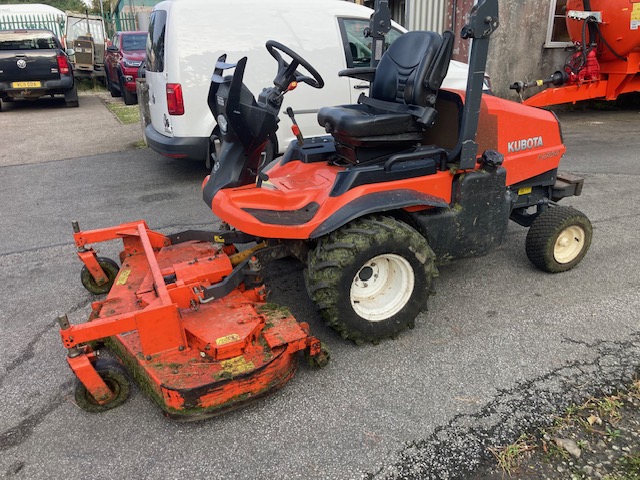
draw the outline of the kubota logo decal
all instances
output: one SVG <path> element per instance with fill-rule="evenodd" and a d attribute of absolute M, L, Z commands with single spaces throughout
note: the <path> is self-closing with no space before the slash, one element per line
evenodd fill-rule
<path fill-rule="evenodd" d="M 508 153 L 513 153 L 535 148 L 541 147 L 544 145 L 542 136 L 519 140 L 508 143 Z"/>

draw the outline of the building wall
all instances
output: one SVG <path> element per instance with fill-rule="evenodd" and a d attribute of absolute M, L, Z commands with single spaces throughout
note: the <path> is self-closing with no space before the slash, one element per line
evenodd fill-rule
<path fill-rule="evenodd" d="M 509 85 L 515 81 L 524 80 L 528 81 L 545 78 L 563 66 L 568 53 L 561 48 L 544 48 L 549 15 L 550 0 L 501 0 L 499 6 L 500 26 L 491 39 L 487 71 L 491 77 L 494 93 L 504 98 L 517 99 L 517 94 L 509 89 Z M 532 89 L 531 94 L 536 93 Z"/>

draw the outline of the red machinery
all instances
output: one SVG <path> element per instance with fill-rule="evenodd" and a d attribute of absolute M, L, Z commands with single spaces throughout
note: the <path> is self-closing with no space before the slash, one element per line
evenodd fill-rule
<path fill-rule="evenodd" d="M 77 377 L 76 402 L 87 410 L 100 411 L 117 405 L 126 399 L 127 379 L 117 365 L 104 365 L 92 351 L 92 342 L 102 338 L 148 393 L 171 415 L 208 415 L 240 405 L 283 385 L 295 371 L 297 352 L 304 351 L 321 367 L 329 357 L 317 340 L 285 310 L 263 304 L 266 292 L 260 277 L 261 264 L 290 255 L 306 263 L 305 287 L 324 320 L 347 340 L 376 343 L 411 328 L 425 304 L 440 265 L 455 259 L 484 255 L 504 241 L 510 219 L 528 228 L 525 250 L 534 267 L 550 273 L 564 272 L 578 265 L 589 250 L 593 227 L 585 214 L 556 202 L 582 193 L 583 179 L 557 170 L 565 150 L 557 118 L 552 113 L 483 94 L 484 75 L 490 36 L 499 26 L 497 0 L 479 0 L 460 36 L 472 40 L 469 74 L 466 92 L 440 90 L 453 50 L 453 32 L 408 32 L 393 42 L 376 67 L 346 69 L 340 75 L 371 81 L 370 97 L 362 96 L 357 104 L 321 108 L 317 120 L 331 134 L 292 142 L 285 155 L 265 165 L 262 151 L 277 129 L 284 95 L 301 83 L 321 89 L 325 81 L 301 55 L 271 39 L 265 45 L 279 66 L 272 86 L 262 90 L 257 99 L 243 82 L 247 57 L 230 64 L 222 54 L 212 75 L 208 103 L 221 132 L 221 149 L 212 155 L 212 171 L 203 184 L 203 199 L 230 229 L 217 232 L 188 231 L 168 236 L 150 230 L 143 221 L 83 233 L 75 224 L 75 242 L 84 265 L 81 282 L 92 293 L 109 293 L 105 301 L 94 302 L 89 323 L 71 326 L 65 316 L 59 319 L 70 366 Z M 88 244 L 122 238 L 121 268 L 114 261 L 98 258 Z M 256 244 L 240 253 L 235 245 Z M 380 25 L 372 16 L 372 30 Z"/>
<path fill-rule="evenodd" d="M 640 0 L 567 0 L 567 29 L 577 50 L 571 56 L 562 70 L 556 72 L 548 78 L 529 82 L 516 82 L 510 87 L 519 93 L 526 89 L 550 84 L 549 88 L 524 100 L 525 104 L 539 107 L 591 99 L 615 100 L 619 95 L 640 90 Z"/>
<path fill-rule="evenodd" d="M 98 412 L 116 407 L 126 400 L 129 386 L 125 371 L 116 363 L 97 358 L 91 343 L 103 338 L 144 390 L 171 416 L 181 418 L 216 414 L 257 398 L 285 384 L 295 372 L 297 364 L 296 352 L 305 351 L 317 366 L 325 366 L 329 356 L 317 339 L 309 335 L 309 325 L 297 322 L 287 310 L 265 303 L 267 293 L 260 276 L 261 262 L 278 252 L 262 243 L 239 254 L 230 241 L 246 243 L 256 238 L 232 232 L 207 232 L 189 231 L 167 236 L 149 229 L 144 220 L 104 229 L 82 232 L 74 223 L 74 236 L 79 256 L 85 265 L 81 275 L 82 284 L 93 294 L 108 293 L 106 300 L 93 303 L 89 322 L 71 326 L 66 316 L 59 318 L 63 344 L 68 350 L 67 361 L 78 379 L 75 394 L 76 403 L 86 411 Z M 124 247 L 120 256 L 121 268 L 111 260 L 96 256 L 96 251 L 86 245 L 121 238 Z"/>

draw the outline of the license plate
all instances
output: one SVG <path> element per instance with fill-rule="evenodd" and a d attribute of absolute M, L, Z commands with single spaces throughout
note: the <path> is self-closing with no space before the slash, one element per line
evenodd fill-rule
<path fill-rule="evenodd" d="M 39 81 L 29 81 L 25 82 L 13 82 L 12 84 L 12 88 L 36 88 L 41 87 L 41 82 Z"/>

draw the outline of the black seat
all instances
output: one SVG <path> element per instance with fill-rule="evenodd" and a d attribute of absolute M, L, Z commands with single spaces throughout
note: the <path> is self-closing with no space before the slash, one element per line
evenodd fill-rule
<path fill-rule="evenodd" d="M 371 88 L 371 98 L 361 95 L 357 104 L 321 108 L 318 114 L 318 123 L 335 138 L 337 153 L 349 161 L 359 162 L 382 156 L 407 148 L 422 139 L 422 132 L 434 123 L 436 112 L 434 107 L 438 90 L 447 72 L 453 47 L 453 32 L 445 32 L 442 36 L 434 32 L 414 31 L 406 33 L 396 40 L 385 53 L 375 71 Z"/>

